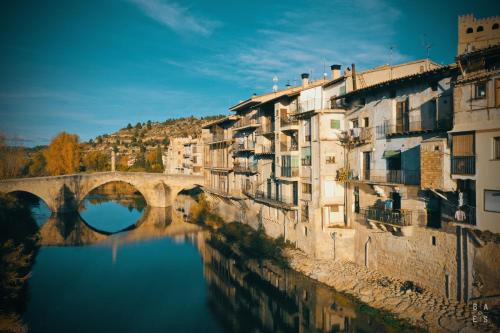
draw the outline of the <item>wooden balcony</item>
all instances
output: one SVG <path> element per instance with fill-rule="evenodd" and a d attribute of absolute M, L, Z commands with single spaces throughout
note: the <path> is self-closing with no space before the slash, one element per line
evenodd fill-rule
<path fill-rule="evenodd" d="M 452 174 L 457 175 L 474 175 L 475 173 L 475 155 L 471 155 L 473 156 L 451 156 L 451 168 Z"/>
<path fill-rule="evenodd" d="M 453 122 L 451 118 L 444 118 L 434 122 L 430 121 L 416 120 L 415 121 L 409 120 L 410 121 L 392 122 L 386 121 L 383 125 L 377 126 L 377 136 L 382 137 L 386 136 L 387 137 L 396 136 L 407 135 L 430 132 L 435 131 L 446 131 L 451 129 L 453 125 Z"/>

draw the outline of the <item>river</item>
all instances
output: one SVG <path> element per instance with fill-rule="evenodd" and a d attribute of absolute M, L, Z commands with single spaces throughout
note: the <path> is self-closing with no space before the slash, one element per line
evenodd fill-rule
<path fill-rule="evenodd" d="M 241 258 L 218 247 L 211 233 L 194 224 L 186 223 L 175 209 L 155 209 L 146 207 L 140 195 L 117 196 L 97 194 L 87 198 L 79 214 L 58 218 L 51 216 L 42 202 L 32 206 L 32 216 L 37 222 L 40 247 L 37 251 L 24 296 L 21 317 L 23 323 L 30 332 L 291 332 L 378 332 L 402 330 L 401 323 L 349 298 L 295 271 L 272 264 Z"/>

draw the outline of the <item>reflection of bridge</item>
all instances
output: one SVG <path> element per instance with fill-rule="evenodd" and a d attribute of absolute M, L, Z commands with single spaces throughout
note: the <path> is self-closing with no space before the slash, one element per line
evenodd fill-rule
<path fill-rule="evenodd" d="M 122 172 L 98 172 L 100 173 L 79 174 L 45 177 L 27 178 L 4 180 L 0 181 L 0 192 L 7 193 L 19 191 L 29 192 L 37 196 L 43 200 L 53 212 L 73 212 L 77 210 L 80 204 L 91 191 L 96 188 L 107 183 L 120 181 L 128 183 L 137 189 L 143 196 L 149 207 L 167 207 L 172 205 L 172 202 L 177 194 L 184 189 L 189 189 L 203 184 L 203 177 L 190 175 L 173 175 L 154 173 Z"/>
<path fill-rule="evenodd" d="M 200 230 L 199 226 L 184 222 L 180 216 L 169 207 L 168 208 L 148 207 L 141 218 L 135 224 L 124 231 L 113 234 L 95 229 L 84 221 L 78 213 L 58 215 L 52 215 L 41 227 L 39 231 L 40 240 L 40 244 L 44 246 L 70 246 L 87 245 L 99 243 L 111 243 L 115 246 L 127 243 L 149 239 L 170 236 L 182 235 Z"/>

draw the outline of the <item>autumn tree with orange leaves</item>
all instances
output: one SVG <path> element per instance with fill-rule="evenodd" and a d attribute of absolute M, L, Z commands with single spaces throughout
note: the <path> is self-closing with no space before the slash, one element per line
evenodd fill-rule
<path fill-rule="evenodd" d="M 46 161 L 45 169 L 49 175 L 57 175 L 75 173 L 79 172 L 80 168 L 80 152 L 79 139 L 78 135 L 62 132 L 55 136 L 43 154 Z"/>

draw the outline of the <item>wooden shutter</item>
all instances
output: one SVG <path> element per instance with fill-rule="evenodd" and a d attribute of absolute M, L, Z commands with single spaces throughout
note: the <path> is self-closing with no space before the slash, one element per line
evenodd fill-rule
<path fill-rule="evenodd" d="M 500 79 L 495 79 L 495 105 L 496 107 L 500 107 Z"/>
<path fill-rule="evenodd" d="M 473 156 L 474 154 L 474 134 L 470 133 L 472 134 L 462 134 L 454 135 L 453 138 L 453 155 L 456 156 Z"/>

